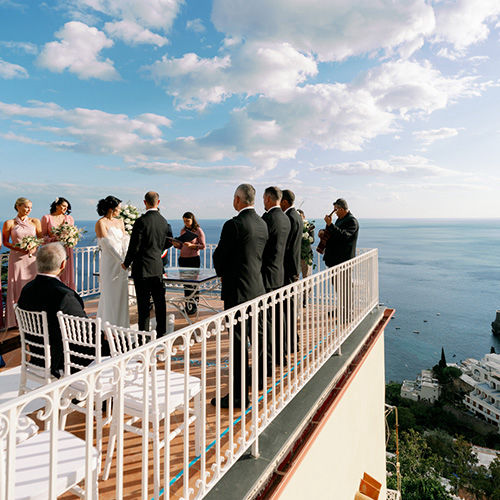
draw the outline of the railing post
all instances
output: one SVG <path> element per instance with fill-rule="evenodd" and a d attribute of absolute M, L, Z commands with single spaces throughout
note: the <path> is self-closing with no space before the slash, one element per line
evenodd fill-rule
<path fill-rule="evenodd" d="M 258 415 L 259 411 L 258 404 L 258 387 L 259 365 L 259 308 L 257 299 L 255 299 L 251 310 L 252 319 L 251 323 L 252 327 L 251 336 L 252 334 L 252 340 L 251 344 L 252 348 L 252 425 L 254 434 L 254 438 L 251 449 L 251 453 L 254 458 L 259 458 L 258 438 L 259 434 L 258 423 Z M 245 411 L 243 407 L 241 411 Z"/>

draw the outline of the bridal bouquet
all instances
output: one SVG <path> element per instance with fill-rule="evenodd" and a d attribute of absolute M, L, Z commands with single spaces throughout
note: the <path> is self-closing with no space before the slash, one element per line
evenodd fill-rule
<path fill-rule="evenodd" d="M 29 252 L 29 256 L 30 258 L 37 248 L 43 244 L 43 239 L 38 238 L 35 236 L 26 236 L 21 239 L 21 241 L 13 246 Z"/>
<path fill-rule="evenodd" d="M 64 223 L 59 226 L 52 229 L 52 233 L 55 238 L 67 248 L 71 248 L 75 247 L 78 242 L 86 231 L 68 223 Z"/>
<path fill-rule="evenodd" d="M 130 235 L 132 233 L 132 229 L 135 222 L 139 217 L 140 213 L 138 209 L 134 205 L 128 204 L 123 206 L 121 211 L 120 216 L 123 220 L 126 232 Z"/>
<path fill-rule="evenodd" d="M 312 265 L 313 261 L 313 254 L 311 246 L 314 240 L 314 233 L 315 227 L 314 223 L 306 220 L 304 220 L 303 225 L 303 231 L 301 243 L 301 259 L 306 261 L 307 265 Z"/>

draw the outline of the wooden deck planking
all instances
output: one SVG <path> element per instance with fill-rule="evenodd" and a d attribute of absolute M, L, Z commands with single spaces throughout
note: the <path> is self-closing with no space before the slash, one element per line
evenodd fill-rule
<path fill-rule="evenodd" d="M 209 341 L 207 347 L 207 367 L 206 376 L 207 390 L 204 400 L 206 415 L 206 434 L 205 447 L 210 447 L 206 454 L 205 473 L 212 475 L 212 465 L 216 464 L 216 447 L 214 443 L 216 436 L 216 409 L 210 403 L 211 398 L 215 396 L 215 384 L 216 376 L 215 357 L 216 351 L 215 342 Z M 142 437 L 126 431 L 124 437 L 124 476 L 123 480 L 124 498 L 131 499 L 140 498 L 141 492 L 142 462 Z M 183 471 L 183 432 L 170 442 L 170 470 L 168 483 L 173 482 L 170 488 L 170 498 L 176 499 L 183 496 L 183 488 L 186 475 Z M 202 461 L 195 456 L 194 447 L 194 424 L 190 424 L 189 438 L 189 463 L 195 462 L 189 468 L 189 486 L 194 489 L 195 495 L 198 490 L 196 483 L 200 478 Z M 116 478 L 116 449 L 108 481 L 99 480 L 99 498 L 106 500 L 115 498 Z M 190 350 L 190 362 L 189 374 L 201 378 L 201 344 L 195 343 Z M 77 412 L 68 416 L 66 429 L 79 437 L 84 438 L 85 428 L 83 416 Z M 275 398 L 278 405 L 281 391 L 289 392 L 289 384 L 295 384 L 295 373 L 289 378 L 286 370 L 284 383 L 279 382 L 275 389 Z M 148 446 L 149 469 L 149 498 L 153 498 L 154 493 L 153 482 L 153 459 L 152 442 Z M 221 362 L 221 397 L 227 393 L 228 379 L 228 368 Z M 304 354 L 315 346 L 315 339 L 312 334 L 301 336 L 299 321 L 299 334 L 304 345 Z M 223 361 L 229 358 L 229 342 L 227 332 L 221 336 L 221 355 Z M 220 410 L 220 429 L 222 434 L 229 429 L 229 410 Z M 183 354 L 180 350 L 170 367 L 173 371 L 184 372 Z M 9 368 L 20 363 L 19 349 L 5 356 Z M 178 311 L 173 311 L 170 306 L 168 313 L 175 312 L 175 329 L 177 330 L 187 325 L 186 321 Z M 229 448 L 229 431 L 220 440 L 220 456 L 224 457 Z M 85 302 L 86 311 L 91 317 L 97 311 L 97 298 Z M 170 415 L 171 429 L 183 421 L 183 412 L 178 411 Z M 252 413 L 256 410 L 250 409 L 246 415 L 245 427 L 247 435 L 251 435 Z M 108 441 L 109 425 L 104 430 L 102 464 L 104 466 Z M 242 435 L 242 420 L 233 426 L 235 444 Z M 161 460 L 160 471 L 162 486 L 164 485 L 164 448 L 160 452 Z M 137 314 L 135 306 L 131 306 L 131 323 L 136 322 Z M 200 311 L 199 319 L 210 317 L 214 313 L 207 311 Z M 264 401 L 260 400 L 258 407 L 259 417 L 263 417 Z M 272 407 L 273 395 L 271 391 L 267 396 L 267 407 Z M 212 304 L 222 310 L 222 303 L 216 299 L 212 299 Z M 234 420 L 241 418 L 241 410 L 234 409 Z M 276 368 L 276 381 L 280 380 L 280 367 Z M 67 494 L 60 498 L 75 498 L 73 494 Z M 272 381 L 269 377 L 267 383 L 268 391 Z M 222 468 L 227 462 L 222 458 Z M 303 368 L 300 368 L 297 377 L 299 377 Z M 10 336 L 16 332 L 9 331 Z M 190 403 L 192 409 L 193 403 L 192 399 Z M 310 342 L 303 342 L 308 338 Z"/>

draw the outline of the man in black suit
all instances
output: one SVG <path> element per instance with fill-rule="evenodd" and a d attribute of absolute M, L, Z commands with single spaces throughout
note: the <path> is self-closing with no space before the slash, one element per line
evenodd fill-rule
<path fill-rule="evenodd" d="M 215 269 L 222 282 L 221 296 L 226 310 L 264 294 L 265 290 L 261 272 L 263 254 L 268 236 L 266 223 L 256 213 L 254 208 L 255 196 L 255 189 L 249 184 L 241 184 L 235 191 L 233 202 L 234 209 L 239 212 L 237 216 L 225 222 L 221 234 L 219 243 L 213 254 L 213 260 Z M 235 407 L 245 407 L 248 403 L 248 394 L 249 376 L 245 377 L 246 383 L 245 394 L 241 395 L 241 375 L 243 366 L 249 374 L 246 346 L 247 338 L 251 337 L 252 319 L 245 321 L 238 315 L 237 323 L 234 327 L 233 358 L 233 399 Z M 221 399 L 221 407 L 228 408 L 229 404 L 229 396 L 227 395 Z M 245 348 L 244 360 L 241 359 L 241 345 L 243 341 Z M 245 338 L 242 339 L 242 321 L 244 324 Z M 211 403 L 215 406 L 216 402 L 214 397 Z"/>
<path fill-rule="evenodd" d="M 145 195 L 144 203 L 147 212 L 137 219 L 134 224 L 127 253 L 122 266 L 125 270 L 132 264 L 132 275 L 136 292 L 138 315 L 138 330 L 149 331 L 150 299 L 153 298 L 156 318 L 156 330 L 159 337 L 166 333 L 166 313 L 165 290 L 163 279 L 163 269 L 162 254 L 164 250 L 172 246 L 171 240 L 172 234 L 171 226 L 159 212 L 158 208 L 160 201 L 158 193 L 150 191 Z"/>
<path fill-rule="evenodd" d="M 326 215 L 324 219 L 327 225 L 326 228 L 330 235 L 325 247 L 324 258 L 325 263 L 328 267 L 332 267 L 355 257 L 356 253 L 356 245 L 358 236 L 359 226 L 357 219 L 352 214 L 349 210 L 346 200 L 339 198 L 334 203 L 334 212 L 337 216 L 337 219 L 333 225 L 331 215 Z"/>
<path fill-rule="evenodd" d="M 262 269 L 262 273 L 266 292 L 271 292 L 285 285 L 284 262 L 285 252 L 290 231 L 291 224 L 289 219 L 280 208 L 280 202 L 283 194 L 279 188 L 273 186 L 267 188 L 264 192 L 263 201 L 266 212 L 261 216 L 267 225 L 269 237 L 264 250 Z"/>
<path fill-rule="evenodd" d="M 303 222 L 301 216 L 294 207 L 295 195 L 291 190 L 283 190 L 280 205 L 283 211 L 287 216 L 290 222 L 290 232 L 288 238 L 284 259 L 285 285 L 293 283 L 299 280 L 301 268 L 301 245 L 303 229 Z M 292 295 L 289 300 L 289 306 L 285 310 L 285 326 L 287 323 L 287 317 L 290 317 L 289 326 L 290 324 L 289 332 L 285 329 L 284 350 L 287 351 L 288 332 L 291 340 L 296 339 L 296 344 L 298 344 L 298 337 L 296 331 L 296 303 L 295 299 Z M 291 345 L 292 353 L 293 349 Z"/>
<path fill-rule="evenodd" d="M 56 377 L 60 377 L 60 370 L 64 369 L 63 349 L 61 333 L 57 317 L 57 311 L 80 317 L 87 317 L 82 300 L 78 294 L 59 280 L 58 276 L 66 266 L 66 251 L 60 243 L 55 242 L 40 247 L 37 253 L 36 260 L 38 272 L 36 278 L 25 285 L 22 290 L 17 305 L 22 309 L 30 311 L 45 311 L 47 315 L 51 360 L 51 374 Z M 43 348 L 30 347 L 33 352 L 43 355 Z M 33 364 L 38 364 L 37 361 L 43 362 L 34 357 L 32 360 Z"/>
<path fill-rule="evenodd" d="M 264 191 L 263 200 L 266 211 L 261 218 L 267 223 L 269 237 L 264 250 L 262 269 L 263 280 L 266 292 L 270 292 L 282 287 L 285 281 L 284 266 L 284 260 L 287 243 L 290 231 L 290 221 L 286 214 L 281 210 L 280 205 L 282 194 L 281 190 L 277 187 L 269 187 Z M 274 325 L 272 321 L 272 309 L 269 308 L 267 314 L 267 354 L 268 374 L 271 374 L 272 360 L 272 347 L 273 331 L 274 329 L 275 347 L 275 364 L 278 364 L 280 358 L 280 326 L 281 321 L 280 304 L 275 305 Z"/>
<path fill-rule="evenodd" d="M 303 228 L 303 222 L 301 217 L 294 206 L 295 196 L 293 192 L 289 190 L 283 190 L 280 205 L 283 211 L 287 216 L 290 222 L 290 229 L 284 259 L 285 285 L 298 281 L 301 269 L 300 258 L 301 244 Z"/>
<path fill-rule="evenodd" d="M 359 229 L 359 225 L 357 220 L 348 209 L 348 205 L 345 199 L 339 198 L 334 203 L 334 212 L 337 216 L 337 219 L 333 225 L 331 215 L 325 215 L 326 230 L 329 234 L 329 239 L 327 240 L 324 255 L 324 262 L 329 267 L 335 266 L 355 257 L 356 253 L 356 246 Z M 350 297 L 352 282 L 352 274 L 350 268 L 345 271 L 345 278 L 340 280 L 348 286 L 343 288 L 342 284 L 338 285 L 340 289 L 340 307 L 345 320 L 349 321 L 351 317 L 350 304 L 349 295 Z"/>

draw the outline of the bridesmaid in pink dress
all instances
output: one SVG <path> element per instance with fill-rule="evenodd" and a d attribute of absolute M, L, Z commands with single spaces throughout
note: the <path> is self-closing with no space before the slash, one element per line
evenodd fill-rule
<path fill-rule="evenodd" d="M 32 202 L 26 198 L 22 197 L 17 199 L 14 206 L 18 214 L 15 219 L 8 220 L 4 223 L 2 232 L 3 238 L 3 243 L 10 251 L 8 263 L 8 275 L 6 309 L 6 326 L 8 329 L 17 325 L 13 306 L 17 301 L 24 285 L 35 278 L 37 273 L 36 260 L 28 251 L 15 247 L 25 236 L 33 236 L 42 237 L 41 226 L 39 219 L 28 217 L 32 207 Z"/>
<path fill-rule="evenodd" d="M 71 212 L 71 205 L 69 201 L 63 197 L 59 197 L 50 205 L 50 214 L 44 215 L 41 220 L 42 233 L 46 240 L 47 241 L 58 241 L 53 235 L 51 230 L 55 227 L 59 227 L 61 224 L 66 223 L 70 225 L 74 225 L 74 221 L 73 217 L 69 215 Z M 61 281 L 71 288 L 75 290 L 74 269 L 74 253 L 72 248 L 66 248 L 67 256 L 66 266 L 59 277 Z"/>
<path fill-rule="evenodd" d="M 3 292 L 3 288 L 1 280 L 1 269 L 2 271 L 1 265 L 2 261 L 0 259 L 0 329 L 3 329 L 3 303 L 2 298 Z M 0 249 L 1 251 L 2 243 L 2 235 L 0 231 Z"/>

